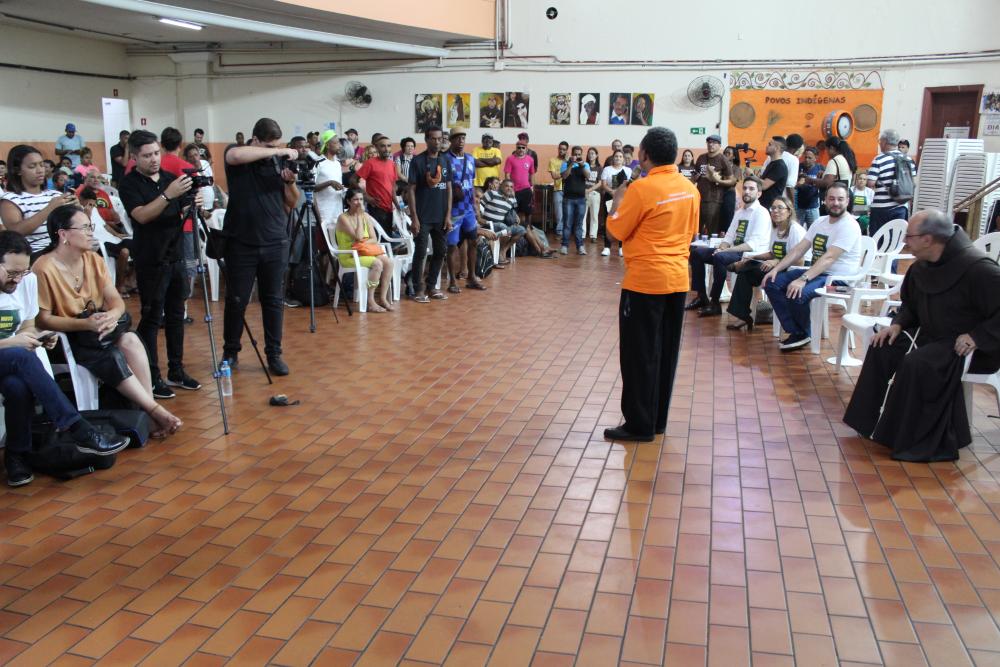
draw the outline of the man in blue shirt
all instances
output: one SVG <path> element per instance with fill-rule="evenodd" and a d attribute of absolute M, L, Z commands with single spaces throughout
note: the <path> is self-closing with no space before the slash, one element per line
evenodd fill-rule
<path fill-rule="evenodd" d="M 818 150 L 813 147 L 807 147 L 803 154 L 803 162 L 798 175 L 798 183 L 796 187 L 796 214 L 799 222 L 806 228 L 819 217 L 820 190 L 805 177 L 819 179 L 824 171 L 823 165 L 818 164 Z"/>
<path fill-rule="evenodd" d="M 83 138 L 76 131 L 76 126 L 72 123 L 68 123 L 65 127 L 65 134 L 59 137 L 56 142 L 55 149 L 56 155 L 60 157 L 68 157 L 72 163 L 72 169 L 75 169 L 81 163 L 80 155 L 85 145 Z"/>
<path fill-rule="evenodd" d="M 449 279 L 448 292 L 457 293 L 461 291 L 457 284 L 457 278 L 462 269 L 462 243 L 464 242 L 467 276 L 466 288 L 481 290 L 487 290 L 475 274 L 475 269 L 477 246 L 476 242 L 479 232 L 479 212 L 476 204 L 474 184 L 475 176 L 475 158 L 464 151 L 466 132 L 462 127 L 452 128 L 449 135 L 450 141 L 448 156 L 450 161 L 452 180 L 452 201 L 451 218 L 453 226 L 447 234 Z"/>
<path fill-rule="evenodd" d="M 568 251 L 570 237 L 575 236 L 577 251 L 579 255 L 586 255 L 583 239 L 583 222 L 586 211 L 586 193 L 590 170 L 588 165 L 583 159 L 583 150 L 581 146 L 573 146 L 570 157 L 562 163 L 560 175 L 563 181 L 562 218 L 563 222 L 561 252 L 564 256 Z"/>

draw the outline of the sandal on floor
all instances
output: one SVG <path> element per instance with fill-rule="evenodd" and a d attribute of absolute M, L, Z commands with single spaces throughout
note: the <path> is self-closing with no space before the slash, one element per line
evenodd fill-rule
<path fill-rule="evenodd" d="M 472 289 L 482 291 L 486 291 L 488 288 L 480 282 L 475 283 L 466 283 L 466 289 Z"/>
<path fill-rule="evenodd" d="M 456 285 L 451 285 L 447 288 L 447 292 L 457 294 L 461 292 L 460 288 Z"/>
<path fill-rule="evenodd" d="M 438 300 L 446 300 L 449 298 L 445 294 L 440 291 L 434 291 L 430 296 L 431 299 Z"/>
<path fill-rule="evenodd" d="M 415 296 L 414 295 L 413 300 L 418 303 L 429 303 L 430 300 L 428 296 L 424 295 L 418 295 L 420 296 Z"/>

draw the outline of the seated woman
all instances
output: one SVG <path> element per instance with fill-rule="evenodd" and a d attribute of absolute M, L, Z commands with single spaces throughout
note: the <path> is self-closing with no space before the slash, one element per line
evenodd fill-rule
<path fill-rule="evenodd" d="M 349 188 L 345 196 L 345 204 L 349 207 L 336 221 L 335 235 L 338 248 L 342 250 L 350 250 L 358 243 L 379 246 L 372 224 L 374 220 L 364 209 L 364 196 L 360 189 Z M 361 266 L 368 269 L 368 312 L 393 311 L 388 299 L 388 293 L 392 278 L 393 262 L 384 252 L 378 255 L 358 255 Z M 343 267 L 354 268 L 353 256 L 341 254 L 337 258 Z M 376 299 L 376 288 L 378 288 L 378 299 Z M 356 289 L 363 288 L 357 284 Z"/>
<path fill-rule="evenodd" d="M 51 244 L 33 266 L 32 270 L 38 276 L 39 326 L 49 330 L 67 332 L 75 360 L 101 381 L 111 386 L 146 412 L 155 424 L 154 437 L 162 437 L 175 432 L 182 426 L 182 421 L 157 403 L 152 395 L 149 363 L 145 347 L 135 332 L 127 331 L 106 347 L 100 346 L 99 339 L 115 332 L 118 321 L 125 310 L 124 303 L 111 280 L 105 263 L 101 256 L 91 251 L 93 224 L 82 208 L 72 205 L 57 208 L 47 217 Z M 88 317 L 80 319 L 79 314 L 91 309 L 95 312 Z"/>
<path fill-rule="evenodd" d="M 793 203 L 786 197 L 782 196 L 773 200 L 770 210 L 772 229 L 768 252 L 744 258 L 731 265 L 737 276 L 727 311 L 731 315 L 737 318 L 741 322 L 728 324 L 726 329 L 737 330 L 745 328 L 749 331 L 753 328 L 754 322 L 750 309 L 750 305 L 754 289 L 760 285 L 765 274 L 773 268 L 784 257 L 788 250 L 800 242 L 806 234 L 806 230 L 798 223 Z"/>

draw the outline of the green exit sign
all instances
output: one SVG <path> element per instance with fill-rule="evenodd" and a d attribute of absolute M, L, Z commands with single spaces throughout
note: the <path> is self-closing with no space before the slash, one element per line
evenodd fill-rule
<path fill-rule="evenodd" d="M 702 135 L 706 134 L 706 127 L 690 127 L 690 134 L 695 135 Z"/>

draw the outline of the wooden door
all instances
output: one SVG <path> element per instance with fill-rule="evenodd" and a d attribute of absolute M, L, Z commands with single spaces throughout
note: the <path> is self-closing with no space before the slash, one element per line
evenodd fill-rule
<path fill-rule="evenodd" d="M 963 86 L 935 87 L 925 88 L 921 120 L 918 153 L 925 139 L 945 137 L 945 127 L 968 128 L 968 138 L 978 137 L 979 121 L 979 107 L 984 85 Z"/>

